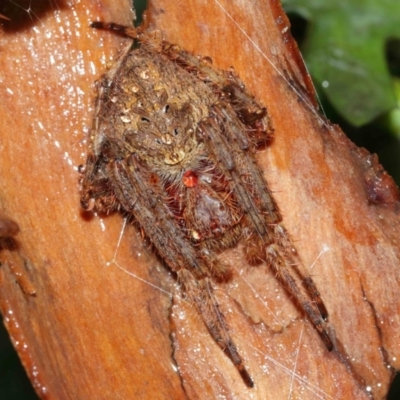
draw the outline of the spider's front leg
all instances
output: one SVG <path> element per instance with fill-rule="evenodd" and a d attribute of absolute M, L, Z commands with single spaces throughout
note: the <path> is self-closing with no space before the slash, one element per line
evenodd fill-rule
<path fill-rule="evenodd" d="M 247 386 L 253 388 L 254 384 L 230 335 L 228 326 L 215 298 L 209 274 L 215 261 L 213 257 L 197 250 L 187 239 L 177 225 L 175 220 L 168 210 L 162 197 L 164 192 L 153 182 L 152 186 L 148 186 L 149 179 L 148 172 L 144 166 L 139 164 L 134 155 L 122 161 L 111 161 L 108 166 L 108 173 L 111 178 L 113 190 L 124 211 L 133 215 L 136 221 L 154 246 L 159 255 L 176 274 L 190 300 L 192 300 L 214 340 L 235 365 Z"/>
<path fill-rule="evenodd" d="M 246 244 L 245 249 L 247 258 L 250 264 L 259 264 L 265 261 L 274 271 L 278 279 L 295 299 L 306 314 L 329 350 L 334 347 L 329 332 L 329 326 L 325 320 L 327 316 L 326 309 L 310 276 L 305 279 L 298 268 L 300 260 L 288 234 L 281 223 L 282 218 L 277 205 L 248 146 L 246 146 L 246 134 L 247 128 L 240 120 L 231 106 L 227 103 L 220 102 L 215 105 L 209 117 L 204 120 L 199 124 L 198 137 L 205 143 L 210 154 L 224 174 L 231 177 L 231 188 L 246 216 L 243 223 L 244 229 L 250 232 L 251 241 Z"/>

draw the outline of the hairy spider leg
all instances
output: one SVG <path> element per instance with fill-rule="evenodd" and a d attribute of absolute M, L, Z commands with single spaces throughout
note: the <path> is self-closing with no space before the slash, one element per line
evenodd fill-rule
<path fill-rule="evenodd" d="M 185 293 L 188 293 L 190 299 L 196 306 L 211 335 L 218 345 L 231 360 L 237 369 L 243 380 L 248 387 L 254 387 L 254 383 L 247 370 L 235 344 L 230 336 L 229 329 L 222 312 L 220 311 L 218 302 L 213 293 L 212 281 L 208 278 L 204 278 L 200 280 L 196 280 L 191 272 L 186 269 L 182 269 L 178 272 L 178 276 L 185 289 Z"/>
<path fill-rule="evenodd" d="M 92 28 L 105 30 L 109 30 L 120 34 L 124 36 L 136 39 L 142 32 L 141 28 L 137 28 L 125 26 L 116 23 L 110 22 L 112 23 L 108 23 L 101 21 L 93 21 L 90 25 Z"/>
<path fill-rule="evenodd" d="M 272 268 L 280 281 L 302 308 L 317 331 L 328 349 L 332 350 L 333 344 L 328 331 L 328 326 L 316 304 L 307 297 L 301 290 L 289 269 L 295 264 L 292 256 L 288 250 L 279 245 L 282 237 L 276 237 L 276 227 L 280 227 L 279 234 L 283 228 L 280 224 L 282 218 L 268 188 L 254 159 L 242 149 L 238 151 L 232 151 L 232 147 L 237 146 L 238 142 L 243 142 L 243 138 L 238 138 L 237 135 L 245 131 L 235 113 L 227 103 L 221 103 L 214 106 L 215 114 L 199 123 L 198 138 L 204 141 L 219 167 L 232 177 L 232 189 L 240 199 L 242 205 L 253 228 L 258 235 L 260 251 L 264 249 L 265 258 L 261 261 L 267 262 Z M 254 178 L 250 189 L 244 182 L 242 176 L 250 176 Z M 294 247 L 290 244 L 289 250 Z"/>

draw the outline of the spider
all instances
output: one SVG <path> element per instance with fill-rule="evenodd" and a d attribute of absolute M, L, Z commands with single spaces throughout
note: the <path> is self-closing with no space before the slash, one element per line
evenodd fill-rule
<path fill-rule="evenodd" d="M 233 70 L 224 71 L 215 69 L 210 58 L 195 56 L 160 38 L 157 34 L 112 23 L 92 22 L 91 27 L 115 31 L 134 39 L 134 43 L 119 60 L 114 67 L 101 78 L 93 128 L 91 133 L 86 165 L 81 167 L 81 206 L 88 211 L 108 212 L 118 210 L 132 218 L 153 246 L 158 255 L 175 274 L 187 297 L 192 301 L 214 340 L 235 365 L 247 386 L 253 387 L 254 383 L 231 336 L 229 327 L 213 293 L 214 282 L 229 280 L 231 273 L 231 267 L 219 261 L 218 254 L 242 241 L 246 260 L 251 265 L 267 264 L 307 316 L 330 351 L 334 346 L 328 330 L 327 311 L 311 278 L 303 277 L 299 269 L 300 259 L 289 235 L 282 224 L 282 216 L 254 156 L 256 151 L 267 146 L 271 140 L 273 131 L 267 109 L 257 103 Z"/>

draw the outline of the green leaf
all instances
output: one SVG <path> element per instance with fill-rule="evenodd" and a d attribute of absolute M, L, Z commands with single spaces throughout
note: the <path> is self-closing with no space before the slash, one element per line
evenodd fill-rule
<path fill-rule="evenodd" d="M 323 92 L 340 114 L 356 127 L 365 124 L 396 107 L 396 102 L 392 78 L 389 73 L 385 58 L 385 44 L 388 39 L 400 38 L 400 0 L 337 0 L 332 2 L 324 0 L 281 0 L 287 13 L 292 12 L 304 17 L 309 23 L 309 27 L 304 45 L 302 49 L 307 65 L 317 85 L 322 88 Z"/>

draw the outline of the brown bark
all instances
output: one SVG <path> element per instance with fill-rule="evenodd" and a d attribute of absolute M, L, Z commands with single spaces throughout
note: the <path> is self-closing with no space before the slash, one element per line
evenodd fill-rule
<path fill-rule="evenodd" d="M 175 2 L 160 0 L 150 1 L 150 26 L 161 30 L 168 40 L 196 53 L 211 56 L 217 68 L 234 67 L 251 92 L 268 107 L 275 129 L 275 141 L 258 157 L 304 263 L 306 272 L 310 270 L 326 305 L 338 340 L 338 351 L 328 352 L 315 332 L 268 270 L 246 266 L 239 248 L 224 255 L 237 270 L 232 282 L 218 285 L 216 292 L 234 337 L 257 386 L 251 390 L 244 385 L 234 367 L 210 337 L 193 307 L 179 298 L 179 288 L 133 226 L 127 226 L 119 244 L 123 221 L 119 214 L 89 218 L 80 212 L 77 166 L 85 161 L 85 142 L 91 122 L 95 92 L 92 84 L 106 69 L 105 63 L 120 50 L 124 39 L 88 28 L 89 21 L 99 19 L 129 24 L 128 1 L 113 2 L 57 3 L 58 9 L 44 9 L 30 20 L 5 22 L 0 34 L 2 83 L 0 104 L 2 141 L 0 205 L 5 214 L 19 222 L 18 249 L 1 251 L 0 305 L 6 325 L 33 384 L 42 398 L 57 399 L 160 398 L 247 398 L 272 399 L 367 398 L 367 386 L 376 400 L 385 396 L 392 374 L 390 367 L 398 370 L 400 361 L 399 272 L 400 247 L 399 198 L 395 185 L 372 157 L 352 145 L 338 127 L 332 126 L 307 105 L 313 102 L 308 79 L 299 60 L 297 49 L 286 29 L 288 22 L 277 1 L 259 0 L 244 10 L 242 1 L 198 1 Z M 327 251 L 312 265 L 323 248 Z M 341 356 L 348 354 L 348 364 Z"/>

